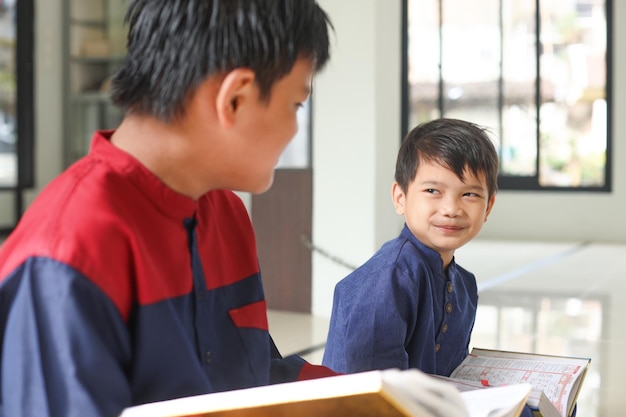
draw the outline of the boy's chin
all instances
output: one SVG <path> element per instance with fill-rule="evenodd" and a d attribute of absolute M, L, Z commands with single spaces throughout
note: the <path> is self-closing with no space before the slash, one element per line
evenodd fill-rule
<path fill-rule="evenodd" d="M 248 192 L 254 194 L 260 194 L 264 193 L 270 189 L 273 183 L 274 177 L 274 170 L 263 180 L 258 180 L 237 191 Z"/>

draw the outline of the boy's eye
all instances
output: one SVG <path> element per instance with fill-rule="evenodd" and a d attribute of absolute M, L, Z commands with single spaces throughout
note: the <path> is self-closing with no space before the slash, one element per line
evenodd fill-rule
<path fill-rule="evenodd" d="M 427 189 L 424 191 L 431 194 L 435 194 L 438 193 L 438 190 L 430 188 L 431 189 Z"/>

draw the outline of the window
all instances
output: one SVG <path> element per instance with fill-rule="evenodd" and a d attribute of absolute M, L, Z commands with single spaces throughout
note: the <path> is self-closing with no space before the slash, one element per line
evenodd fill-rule
<path fill-rule="evenodd" d="M 307 169 L 311 168 L 311 132 L 312 102 L 310 96 L 304 103 L 297 113 L 298 127 L 296 134 L 283 152 L 276 167 L 278 169 Z"/>
<path fill-rule="evenodd" d="M 0 0 L 0 191 L 13 194 L 14 208 L 16 222 L 22 212 L 22 192 L 26 187 L 30 187 L 34 184 L 33 137 L 33 50 L 33 0 Z M 0 233 L 11 231 L 13 225 L 8 226 L 0 225 Z M 4 211 L 4 206 L 0 205 L 0 209 Z"/>
<path fill-rule="evenodd" d="M 610 49 L 609 44 L 611 0 L 541 0 L 531 1 L 479 0 L 470 2 L 463 0 L 404 0 L 405 42 L 403 46 L 405 78 L 403 114 L 404 132 L 419 123 L 439 117 L 449 117 L 466 119 L 487 127 L 491 131 L 500 156 L 500 189 L 610 191 Z"/>

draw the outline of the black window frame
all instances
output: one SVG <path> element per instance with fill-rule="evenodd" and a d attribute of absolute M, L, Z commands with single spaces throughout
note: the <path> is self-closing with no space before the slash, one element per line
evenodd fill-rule
<path fill-rule="evenodd" d="M 604 0 L 607 33 L 606 54 L 605 58 L 606 66 L 605 98 L 607 105 L 607 131 L 606 154 L 604 172 L 604 186 L 582 186 L 578 187 L 544 186 L 539 184 L 540 120 L 539 113 L 541 106 L 539 58 L 541 49 L 540 40 L 541 27 L 540 22 L 540 0 L 535 0 L 536 10 L 537 46 L 535 50 L 537 55 L 537 76 L 535 82 L 535 100 L 537 124 L 535 137 L 537 150 L 536 169 L 535 175 L 518 176 L 498 174 L 498 190 L 523 191 L 580 192 L 591 192 L 610 193 L 612 189 L 612 165 L 613 154 L 612 150 L 613 134 L 613 47 L 613 0 Z M 405 137 L 409 130 L 409 93 L 410 89 L 408 77 L 408 4 L 409 0 L 402 0 L 402 17 L 401 28 L 402 32 L 401 55 L 402 62 L 401 67 L 401 140 Z M 444 114 L 443 97 L 443 80 L 440 75 L 438 89 L 439 93 L 438 108 L 440 115 Z M 501 88 L 498 101 L 502 103 L 502 92 Z M 441 3 L 446 0 L 439 0 L 440 16 L 441 14 Z"/>

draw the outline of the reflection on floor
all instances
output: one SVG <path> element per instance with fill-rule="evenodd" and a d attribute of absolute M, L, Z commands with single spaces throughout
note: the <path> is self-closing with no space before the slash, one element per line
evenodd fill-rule
<path fill-rule="evenodd" d="M 622 392 L 626 384 L 626 331 L 620 321 L 626 317 L 626 245 L 572 242 L 574 243 L 519 242 L 475 240 L 456 252 L 456 262 L 476 274 L 480 292 L 479 309 L 471 344 L 477 347 L 593 358 L 578 401 L 578 417 L 612 417 L 626 414 L 626 395 Z M 327 318 L 311 316 L 307 314 L 269 311 L 270 330 L 282 354 L 299 353 L 313 363 L 321 363 L 328 322 Z"/>
<path fill-rule="evenodd" d="M 328 330 L 328 318 L 312 316 L 308 314 L 271 310 L 268 313 L 268 317 L 270 332 L 278 348 L 283 356 L 291 354 L 297 354 L 301 356 L 311 363 L 316 364 L 321 364 L 326 339 Z"/>

